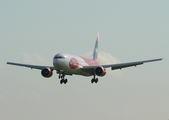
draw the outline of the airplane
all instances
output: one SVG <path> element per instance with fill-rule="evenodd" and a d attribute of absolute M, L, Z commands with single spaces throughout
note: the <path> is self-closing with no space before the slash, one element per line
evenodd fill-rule
<path fill-rule="evenodd" d="M 53 66 L 43 66 L 37 65 L 23 64 L 19 63 L 7 62 L 7 64 L 12 65 L 20 66 L 24 67 L 28 67 L 28 68 L 41 70 L 41 75 L 46 78 L 48 78 L 52 76 L 53 75 L 53 71 L 56 70 L 56 73 L 59 74 L 58 77 L 60 80 L 60 84 L 64 83 L 65 84 L 69 81 L 64 77 L 67 75 L 76 75 L 89 76 L 93 76 L 92 80 L 91 78 L 91 83 L 96 83 L 98 82 L 98 78 L 95 77 L 97 76 L 102 77 L 106 75 L 106 68 L 111 68 L 111 70 L 121 69 L 123 68 L 140 65 L 145 64 L 143 63 L 158 61 L 162 60 L 162 58 L 156 59 L 147 60 L 141 61 L 132 62 L 113 64 L 99 64 L 98 59 L 97 61 L 98 55 L 98 50 L 99 36 L 97 36 L 93 52 L 92 57 L 93 58 L 88 58 L 81 56 L 72 55 L 67 53 L 60 53 L 56 54 L 53 58 Z"/>

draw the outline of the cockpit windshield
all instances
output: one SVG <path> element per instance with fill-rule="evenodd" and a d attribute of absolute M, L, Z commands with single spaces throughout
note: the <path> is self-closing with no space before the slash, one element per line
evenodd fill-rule
<path fill-rule="evenodd" d="M 65 57 L 63 56 L 55 56 L 54 59 L 65 59 Z"/>

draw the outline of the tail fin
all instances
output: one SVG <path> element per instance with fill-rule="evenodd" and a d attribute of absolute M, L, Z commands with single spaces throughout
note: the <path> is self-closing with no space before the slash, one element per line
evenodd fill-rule
<path fill-rule="evenodd" d="M 99 32 L 98 35 L 96 39 L 95 45 L 92 57 L 92 60 L 97 60 L 98 54 L 98 44 L 99 36 Z"/>

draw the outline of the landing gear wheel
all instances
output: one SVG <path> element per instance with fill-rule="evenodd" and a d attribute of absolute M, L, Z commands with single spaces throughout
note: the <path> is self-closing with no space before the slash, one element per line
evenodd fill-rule
<path fill-rule="evenodd" d="M 91 81 L 92 85 L 93 84 L 95 80 L 94 81 L 94 77 Z"/>
<path fill-rule="evenodd" d="M 62 74 L 60 77 L 62 79 L 64 79 Z"/>
<path fill-rule="evenodd" d="M 93 82 L 97 83 L 98 82 L 98 78 L 93 78 L 91 81 L 91 83 L 95 83 Z"/>
<path fill-rule="evenodd" d="M 69 81 L 66 79 L 62 79 L 61 81 L 60 79 L 60 84 L 64 83 L 65 84 Z"/>
<path fill-rule="evenodd" d="M 98 82 L 98 78 L 96 78 L 95 81 L 96 84 Z"/>
<path fill-rule="evenodd" d="M 63 78 L 61 81 L 60 79 L 60 84 L 64 83 L 64 82 Z"/>
<path fill-rule="evenodd" d="M 67 83 L 67 79 L 65 79 L 64 82 L 65 85 Z"/>
<path fill-rule="evenodd" d="M 60 73 L 58 77 L 60 80 L 61 76 Z"/>

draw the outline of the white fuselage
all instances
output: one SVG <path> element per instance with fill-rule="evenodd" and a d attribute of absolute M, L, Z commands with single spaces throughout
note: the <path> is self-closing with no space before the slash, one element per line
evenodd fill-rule
<path fill-rule="evenodd" d="M 82 57 L 68 54 L 64 53 L 59 53 L 55 55 L 53 59 L 53 65 L 55 69 L 56 70 L 61 72 L 63 71 L 67 74 L 74 74 L 79 75 L 90 76 L 94 74 L 92 73 L 87 71 L 81 70 L 82 66 L 85 66 L 98 65 L 98 62 L 97 61 Z"/>

